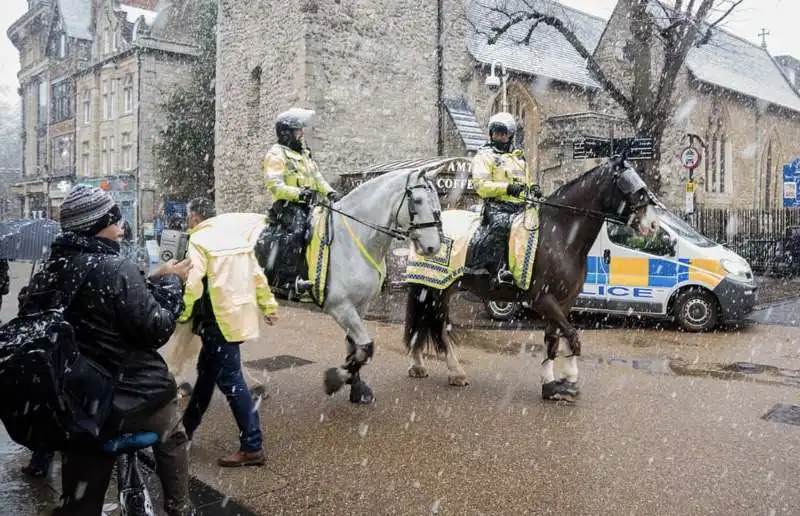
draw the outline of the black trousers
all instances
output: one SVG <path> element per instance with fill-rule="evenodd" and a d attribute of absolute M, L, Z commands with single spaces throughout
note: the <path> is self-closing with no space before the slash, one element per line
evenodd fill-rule
<path fill-rule="evenodd" d="M 156 432 L 162 436 L 161 442 L 153 447 L 157 475 L 161 481 L 164 494 L 165 512 L 171 516 L 182 516 L 188 513 L 190 505 L 188 490 L 189 471 L 188 456 L 188 438 L 181 421 L 181 412 L 177 399 L 153 414 L 127 418 L 121 424 L 121 433 Z M 105 497 L 117 458 L 116 454 L 65 452 L 62 455 L 62 505 L 52 512 L 52 516 L 74 516 L 101 515 Z"/>
<path fill-rule="evenodd" d="M 275 202 L 269 211 L 269 225 L 262 234 L 256 247 L 256 254 L 260 264 L 264 269 L 270 284 L 274 288 L 289 290 L 293 287 L 296 277 L 306 277 L 304 254 L 308 219 L 310 212 L 309 206 L 301 203 L 280 200 Z"/>
<path fill-rule="evenodd" d="M 487 271 L 491 274 L 495 274 L 507 263 L 508 243 L 512 220 L 515 215 L 524 210 L 524 204 L 519 204 L 497 201 L 489 199 L 484 201 L 482 216 L 482 224 L 479 229 L 478 240 L 470 248 L 470 255 L 467 260 L 468 268 L 476 272 L 483 270 Z"/>

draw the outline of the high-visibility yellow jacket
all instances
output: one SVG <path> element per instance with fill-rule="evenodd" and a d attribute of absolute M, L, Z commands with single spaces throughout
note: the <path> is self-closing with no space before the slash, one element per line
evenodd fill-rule
<path fill-rule="evenodd" d="M 230 213 L 207 219 L 188 232 L 190 236 L 187 254 L 193 265 L 186 283 L 184 297 L 185 309 L 178 322 L 184 322 L 190 320 L 195 302 L 201 298 L 204 292 L 203 278 L 207 279 L 208 292 L 216 321 L 225 339 L 230 342 L 244 341 L 259 337 L 259 322 L 262 316 L 276 313 L 278 305 L 270 289 L 263 270 L 259 266 L 253 248 L 254 243 L 265 223 L 265 216 L 251 213 Z"/>
<path fill-rule="evenodd" d="M 484 147 L 476 153 L 471 162 L 471 169 L 472 179 L 476 189 L 476 193 L 483 199 L 492 199 L 512 203 L 521 203 L 525 201 L 521 198 L 509 196 L 506 192 L 508 184 L 512 182 L 520 182 L 529 187 L 533 186 L 534 182 L 522 150 L 516 149 L 506 153 L 500 153 L 489 147 Z"/>
<path fill-rule="evenodd" d="M 310 155 L 309 151 L 305 150 L 302 154 L 280 144 L 274 144 L 267 153 L 264 161 L 265 183 L 272 195 L 274 200 L 298 201 L 301 188 L 309 188 L 316 191 L 325 196 L 333 190 L 324 178 Z"/>

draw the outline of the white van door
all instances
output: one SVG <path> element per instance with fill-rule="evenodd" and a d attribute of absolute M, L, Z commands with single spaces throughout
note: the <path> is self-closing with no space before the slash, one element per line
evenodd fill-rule
<path fill-rule="evenodd" d="M 667 244 L 673 237 L 663 228 L 649 237 L 643 237 L 627 225 L 608 221 L 604 225 L 605 234 L 602 242 L 601 261 L 608 273 L 597 279 L 606 279 L 606 284 L 597 284 L 595 288 L 596 295 L 605 297 L 605 310 L 618 313 L 637 314 L 665 314 L 670 295 L 677 281 L 678 268 L 671 245 Z"/>

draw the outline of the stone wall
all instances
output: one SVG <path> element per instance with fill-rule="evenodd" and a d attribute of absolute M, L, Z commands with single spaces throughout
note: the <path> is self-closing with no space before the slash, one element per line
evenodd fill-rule
<path fill-rule="evenodd" d="M 216 201 L 219 212 L 234 211 L 265 211 L 270 201 L 264 190 L 263 173 L 263 157 L 276 136 L 272 122 L 277 113 L 291 105 L 310 106 L 306 91 L 305 12 L 301 11 L 300 0 L 287 0 L 280 9 L 273 9 L 270 2 L 256 1 L 246 3 L 235 0 L 221 0 L 219 6 L 217 76 L 216 80 L 215 175 Z"/>

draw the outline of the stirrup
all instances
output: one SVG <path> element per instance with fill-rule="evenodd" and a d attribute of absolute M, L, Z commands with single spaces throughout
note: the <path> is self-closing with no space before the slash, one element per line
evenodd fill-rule
<path fill-rule="evenodd" d="M 298 276 L 295 281 L 295 286 L 294 284 L 295 292 L 299 295 L 309 292 L 313 286 L 313 281 L 303 280 Z"/>
<path fill-rule="evenodd" d="M 514 277 L 511 271 L 504 269 L 500 269 L 497 274 L 496 279 L 497 284 L 505 284 L 514 285 L 515 283 Z"/>

